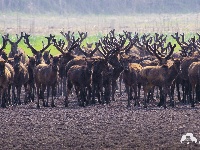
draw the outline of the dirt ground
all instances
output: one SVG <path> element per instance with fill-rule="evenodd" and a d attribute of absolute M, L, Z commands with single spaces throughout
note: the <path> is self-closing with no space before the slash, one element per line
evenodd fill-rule
<path fill-rule="evenodd" d="M 148 108 L 138 107 L 133 106 L 133 101 L 131 101 L 131 108 L 126 107 L 127 103 L 126 94 L 120 98 L 117 92 L 116 101 L 112 102 L 108 105 L 103 105 L 97 104 L 83 108 L 78 106 L 75 97 L 71 97 L 69 107 L 65 109 L 62 98 L 56 99 L 56 108 L 50 108 L 52 107 L 36 109 L 36 105 L 35 102 L 27 105 L 22 105 L 14 107 L 9 107 L 5 109 L 0 108 L 1 127 L 0 128 L 0 149 L 6 150 L 17 149 L 37 150 L 44 149 L 48 150 L 77 149 L 148 149 L 200 149 L 200 144 L 198 144 L 200 140 L 200 106 L 198 105 L 194 108 L 192 108 L 188 105 L 177 104 L 175 108 L 169 107 L 165 110 L 156 106 L 157 102 L 151 102 Z M 185 144 L 180 144 L 181 136 L 187 133 L 192 133 L 198 139 L 197 143 Z"/>

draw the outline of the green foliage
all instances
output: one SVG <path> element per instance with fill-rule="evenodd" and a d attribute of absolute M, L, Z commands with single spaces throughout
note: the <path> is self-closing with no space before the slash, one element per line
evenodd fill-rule
<path fill-rule="evenodd" d="M 47 44 L 47 38 L 46 40 L 45 36 L 30 36 L 29 39 L 32 46 L 37 50 L 43 49 L 42 48 L 43 46 L 42 41 L 44 41 L 44 44 Z M 98 42 L 101 37 L 103 37 L 104 36 L 100 33 L 96 34 L 98 35 L 89 36 L 84 40 L 81 46 L 83 45 L 86 46 L 86 43 L 92 43 Z M 18 47 L 23 49 L 27 55 L 31 56 L 33 55 L 31 51 L 24 42 L 23 40 L 19 43 Z M 171 36 L 172 35 L 167 35 L 167 43 L 170 42 L 173 44 L 176 44 L 175 52 L 176 51 L 180 50 L 180 46 L 177 43 Z M 56 55 L 61 53 L 52 45 L 47 49 L 52 51 L 49 52 L 53 55 Z M 185 41 L 188 41 L 190 38 L 195 36 L 195 33 L 188 33 L 186 34 L 185 35 Z M 55 37 L 57 40 L 62 39 L 66 41 L 62 35 L 56 35 Z M 10 52 L 10 44 L 8 43 L 5 50 L 7 54 L 8 53 Z M 11 42 L 12 41 L 16 41 L 17 39 L 15 35 L 10 35 Z M 2 38 L 0 38 L 0 45 L 2 45 Z M 78 34 L 79 33 L 75 34 L 75 38 L 78 38 Z M 151 33 L 152 37 L 154 34 L 155 33 Z M 95 46 L 93 43 L 93 48 Z"/>

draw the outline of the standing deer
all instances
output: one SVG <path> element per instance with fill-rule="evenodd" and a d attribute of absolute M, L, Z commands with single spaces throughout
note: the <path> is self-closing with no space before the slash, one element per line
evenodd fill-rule
<path fill-rule="evenodd" d="M 50 36 L 49 37 L 45 37 L 48 41 L 47 45 L 46 46 L 42 46 L 44 47 L 40 50 L 36 50 L 30 43 L 29 38 L 31 36 L 25 33 L 25 37 L 24 35 L 25 41 L 24 39 L 25 44 L 29 47 L 27 48 L 30 48 L 35 57 L 36 61 L 36 65 L 41 64 L 39 63 L 44 63 L 43 56 L 42 55 L 47 48 L 51 45 L 51 43 L 52 39 L 56 36 L 54 36 L 50 34 Z"/>
<path fill-rule="evenodd" d="M 28 85 L 29 76 L 28 71 L 25 65 L 21 62 L 21 58 L 23 54 L 22 53 L 20 54 L 15 54 L 14 58 L 14 62 L 13 67 L 15 72 L 14 77 L 14 88 L 15 86 L 17 91 L 16 104 L 22 105 L 21 104 L 21 98 L 20 100 L 21 90 L 22 86 L 24 86 L 25 92 L 25 96 L 24 103 L 27 104 L 28 102 L 28 89 L 27 85 Z"/>
<path fill-rule="evenodd" d="M 166 107 L 166 97 L 169 93 L 171 105 L 173 105 L 172 97 L 171 96 L 170 87 L 174 79 L 175 79 L 179 72 L 180 62 L 180 60 L 175 60 L 171 63 L 169 63 L 158 66 L 147 66 L 142 69 L 140 73 L 143 83 L 142 83 L 144 90 L 144 105 L 145 109 L 147 107 L 146 103 L 147 99 L 147 93 L 155 86 L 161 87 L 161 95 L 163 98 L 162 102 L 161 100 L 159 104 L 159 105 L 163 105 L 165 109 Z M 176 45 L 172 46 L 169 42 L 170 50 L 169 54 L 165 57 L 164 58 L 159 56 L 156 52 L 157 51 L 155 43 L 153 48 L 147 44 L 147 50 L 149 47 L 160 61 L 161 62 L 166 62 L 166 60 L 168 60 L 172 54 Z"/>
<path fill-rule="evenodd" d="M 19 48 L 18 47 L 19 42 L 21 41 L 24 36 L 23 32 L 21 32 L 20 38 L 17 34 L 17 40 L 18 41 L 14 42 L 9 39 L 9 34 L 7 34 L 7 36 L 8 40 L 11 45 L 11 50 L 8 56 L 10 58 L 14 58 L 15 54 L 22 54 L 22 59 L 21 57 L 22 63 L 25 63 L 26 61 L 26 57 L 25 53 L 23 49 Z"/>
<path fill-rule="evenodd" d="M 44 107 L 48 107 L 48 103 L 49 97 L 50 87 L 52 91 L 52 96 L 51 107 L 55 107 L 54 101 L 54 97 L 56 93 L 56 87 L 58 80 L 58 67 L 59 57 L 57 56 L 51 56 L 52 62 L 49 64 L 40 64 L 36 66 L 34 72 L 35 72 L 34 76 L 37 90 L 37 108 L 40 108 L 39 102 L 40 96 L 40 90 L 41 88 L 43 94 L 45 90 L 47 87 L 47 100 L 45 104 L 44 97 L 42 97 L 43 101 L 43 105 Z"/>

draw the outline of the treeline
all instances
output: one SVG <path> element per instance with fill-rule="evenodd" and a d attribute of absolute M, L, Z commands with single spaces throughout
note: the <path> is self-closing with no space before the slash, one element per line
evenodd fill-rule
<path fill-rule="evenodd" d="M 200 12 L 200 0 L 0 0 L 0 12 L 6 13 L 7 12 L 19 12 L 29 14 L 47 14 L 49 13 L 62 15 L 71 14 L 84 14 L 82 15 L 91 14 L 118 14 L 122 14 L 145 13 L 183 13 Z"/>

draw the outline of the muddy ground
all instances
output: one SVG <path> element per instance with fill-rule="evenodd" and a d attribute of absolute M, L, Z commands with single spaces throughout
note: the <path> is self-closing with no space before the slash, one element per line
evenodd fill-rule
<path fill-rule="evenodd" d="M 188 144 L 180 144 L 181 136 L 187 133 L 192 133 L 200 142 L 200 106 L 198 105 L 194 108 L 192 108 L 188 105 L 177 104 L 175 108 L 169 107 L 165 110 L 156 106 L 157 102 L 152 102 L 146 110 L 142 107 L 134 107 L 132 102 L 131 108 L 127 108 L 126 94 L 120 98 L 117 94 L 115 101 L 108 105 L 103 105 L 97 104 L 83 108 L 78 106 L 75 97 L 71 97 L 69 107 L 65 109 L 62 98 L 55 100 L 57 108 L 44 108 L 42 105 L 40 109 L 36 109 L 35 101 L 26 105 L 22 105 L 14 107 L 9 107 L 5 109 L 0 108 L 1 127 L 0 128 L 0 149 L 8 150 L 15 149 L 26 149 L 37 150 L 44 149 L 48 150 L 77 149 L 144 149 L 200 149 L 200 144 L 196 143 Z"/>

